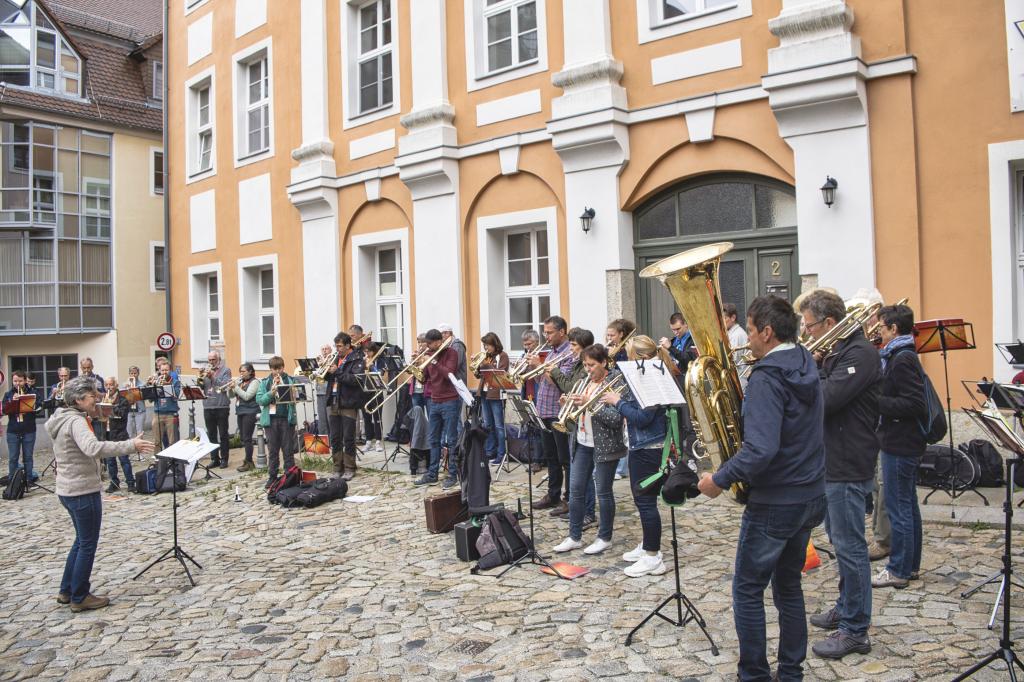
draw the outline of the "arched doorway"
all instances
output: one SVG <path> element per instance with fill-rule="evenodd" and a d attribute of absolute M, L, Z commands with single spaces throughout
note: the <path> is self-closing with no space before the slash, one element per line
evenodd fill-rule
<path fill-rule="evenodd" d="M 720 285 L 723 302 L 736 303 L 740 320 L 744 320 L 746 305 L 758 295 L 773 294 L 791 300 L 798 292 L 796 202 L 793 188 L 779 181 L 758 175 L 729 173 L 706 175 L 676 185 L 647 201 L 634 212 L 636 271 L 660 259 L 699 245 L 722 241 L 732 241 L 736 247 L 722 258 Z M 638 325 L 656 338 L 668 330 L 668 318 L 677 308 L 667 289 L 656 280 L 638 279 Z"/>

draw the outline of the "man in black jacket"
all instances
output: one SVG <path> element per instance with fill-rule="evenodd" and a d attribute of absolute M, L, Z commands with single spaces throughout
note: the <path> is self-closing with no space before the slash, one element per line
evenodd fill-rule
<path fill-rule="evenodd" d="M 778 679 L 801 679 L 807 644 L 807 625 L 801 577 L 811 530 L 823 521 L 826 506 L 822 392 L 815 363 L 808 351 L 796 343 L 797 317 L 787 300 L 770 296 L 756 298 L 747 309 L 750 352 L 759 360 L 751 371 L 743 407 L 743 446 L 713 474 L 705 473 L 697 485 L 702 493 L 713 498 L 739 481 L 749 485 L 750 497 L 743 514 L 737 546 L 733 582 L 733 614 L 740 648 L 738 671 L 740 680 L 769 680 L 772 674 L 767 660 L 764 592 L 771 581 L 775 606 L 779 613 Z"/>
<path fill-rule="evenodd" d="M 352 338 L 344 332 L 339 332 L 334 340 L 338 356 L 337 365 L 328 375 L 326 390 L 332 458 L 336 472 L 346 481 L 353 479 L 357 469 L 355 440 L 358 411 L 365 402 L 362 388 L 357 375 L 365 372 L 363 352 L 352 347 Z"/>
<path fill-rule="evenodd" d="M 892 528 L 891 551 L 887 567 L 873 578 L 872 586 L 905 588 L 910 580 L 917 579 L 920 569 L 922 545 L 922 525 L 916 490 L 918 465 L 926 447 L 926 440 L 919 422 L 927 417 L 923 369 L 917 356 L 912 334 L 914 320 L 913 311 L 906 305 L 884 306 L 878 314 L 883 345 L 881 352 L 883 376 L 879 397 L 880 420 L 878 430 L 885 505 Z"/>
<path fill-rule="evenodd" d="M 826 529 L 836 552 L 839 571 L 839 596 L 834 607 L 810 618 L 811 625 L 834 632 L 827 638 L 814 644 L 812 650 L 821 657 L 838 659 L 850 653 L 868 653 L 871 647 L 868 635 L 872 604 L 870 563 L 865 535 L 865 510 L 868 497 L 872 494 L 878 446 L 875 431 L 878 421 L 878 384 L 880 377 L 880 362 L 877 350 L 866 339 L 858 326 L 854 331 L 814 357 L 819 363 L 824 400 L 825 472 L 827 506 Z M 846 315 L 846 305 L 839 296 L 826 290 L 815 290 L 799 303 L 805 329 L 815 341 L 830 333 Z"/>

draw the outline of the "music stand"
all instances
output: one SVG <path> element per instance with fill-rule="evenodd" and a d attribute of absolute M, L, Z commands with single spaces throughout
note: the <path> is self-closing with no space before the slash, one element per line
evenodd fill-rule
<path fill-rule="evenodd" d="M 1016 369 L 1024 369 L 1024 341 L 1018 340 L 1013 343 L 996 343 L 995 345 L 1003 356 L 1007 363 Z"/>
<path fill-rule="evenodd" d="M 972 323 L 965 322 L 961 319 L 937 319 L 917 322 L 913 328 L 915 348 L 919 355 L 935 352 L 941 352 L 943 362 L 945 393 L 947 409 L 947 428 L 949 439 L 951 476 L 948 482 L 939 481 L 925 497 L 921 503 L 926 505 L 931 495 L 940 490 L 946 493 L 954 505 L 951 511 L 951 518 L 955 518 L 955 500 L 967 492 L 973 492 L 983 499 L 985 506 L 990 506 L 987 498 L 975 488 L 957 487 L 955 479 L 955 468 L 952 459 L 957 453 L 954 443 L 951 400 L 948 369 L 948 352 L 954 350 L 970 350 L 976 348 Z"/>
<path fill-rule="evenodd" d="M 179 544 L 177 504 L 176 497 L 177 491 L 176 476 L 179 466 L 199 464 L 198 461 L 220 447 L 217 443 L 201 442 L 191 440 L 179 441 L 162 451 L 158 456 L 167 459 L 171 463 L 170 473 L 172 480 L 173 545 L 166 551 L 136 574 L 132 580 L 136 580 L 160 562 L 170 559 L 178 560 L 194 588 L 196 584 L 184 559 L 192 562 L 198 569 L 203 569 Z"/>
<path fill-rule="evenodd" d="M 170 384 L 159 387 L 163 389 L 164 397 L 176 397 L 180 401 L 185 401 L 189 403 L 189 426 L 188 439 L 196 438 L 195 413 L 195 403 L 205 399 L 206 395 L 201 387 L 197 385 L 188 385 L 182 384 L 180 388 L 180 396 L 173 396 L 173 386 Z"/>
<path fill-rule="evenodd" d="M 521 566 L 526 563 L 549 568 L 559 579 L 572 580 L 567 576 L 561 574 L 536 548 L 535 534 L 532 467 L 527 466 L 528 480 L 528 491 L 530 544 L 527 552 L 494 577 L 499 578 L 514 568 Z M 525 400 L 517 395 L 509 395 L 508 400 L 523 425 L 527 427 L 528 439 L 531 434 L 531 429 L 543 432 L 547 430 L 533 403 Z"/>
<path fill-rule="evenodd" d="M 1007 583 L 1019 586 L 1013 579 L 1011 531 L 1013 511 L 1012 497 L 1014 486 L 1014 473 L 1017 466 L 1024 465 L 1024 441 L 1007 427 L 1001 416 L 967 408 L 964 411 L 1001 446 L 1009 450 L 1014 455 L 1005 461 L 1006 471 L 1006 489 L 1004 503 L 1004 548 L 1002 558 L 1002 569 L 997 576 L 1002 581 L 993 612 L 993 617 L 999 605 L 998 598 L 1003 595 L 1003 609 L 1002 628 L 999 647 L 952 681 L 960 682 L 996 661 L 1004 661 L 1010 678 L 1014 682 L 1017 678 L 1013 665 L 1024 671 L 1024 666 L 1014 649 L 1011 637 L 1011 598 Z M 996 581 L 995 577 L 981 584 L 983 585 Z M 977 586 L 971 593 L 977 591 L 982 586 Z"/>

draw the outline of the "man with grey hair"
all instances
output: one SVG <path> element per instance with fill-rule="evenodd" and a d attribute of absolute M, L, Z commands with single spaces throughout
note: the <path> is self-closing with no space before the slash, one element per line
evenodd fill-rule
<path fill-rule="evenodd" d="M 881 366 L 878 353 L 860 329 L 857 325 L 852 332 L 816 353 L 824 399 L 825 483 L 827 506 L 825 526 L 836 552 L 840 578 L 838 599 L 834 607 L 810 618 L 811 625 L 834 632 L 811 647 L 819 657 L 839 659 L 850 653 L 868 653 L 871 648 L 868 632 L 871 620 L 872 598 L 871 576 L 864 522 L 867 501 L 873 490 L 874 474 L 879 448 L 875 430 L 879 420 L 878 395 Z M 834 293 L 820 289 L 811 293 L 801 301 L 799 307 L 806 331 L 816 341 L 831 332 L 847 313 L 843 300 Z"/>
<path fill-rule="evenodd" d="M 443 341 L 452 338 L 451 348 L 457 352 L 458 356 L 458 366 L 455 374 L 464 384 L 467 380 L 467 348 L 464 342 L 455 336 L 453 332 L 453 327 L 449 324 L 443 323 L 438 325 L 438 329 L 441 333 Z"/>
<path fill-rule="evenodd" d="M 105 390 L 105 381 L 103 377 L 93 372 L 94 364 L 91 357 L 86 356 L 80 359 L 79 363 L 80 367 L 79 376 L 92 378 L 96 384 L 97 392 L 103 394 Z M 95 420 L 93 426 L 97 439 L 102 440 L 106 439 L 106 424 L 100 420 Z"/>
<path fill-rule="evenodd" d="M 211 467 L 227 468 L 229 459 L 229 433 L 230 395 L 225 391 L 215 390 L 229 383 L 232 377 L 230 369 L 222 364 L 220 353 L 216 350 L 211 350 L 208 354 L 208 367 L 200 371 L 198 383 L 206 395 L 203 404 L 204 420 L 210 442 L 219 444 L 220 448 L 211 457 Z"/>

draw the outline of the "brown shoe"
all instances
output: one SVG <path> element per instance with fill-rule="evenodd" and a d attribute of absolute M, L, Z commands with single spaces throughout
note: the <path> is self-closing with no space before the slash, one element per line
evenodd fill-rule
<path fill-rule="evenodd" d="M 241 472 L 246 472 L 254 469 L 253 463 L 249 461 L 244 461 L 240 466 L 236 468 L 236 471 Z"/>
<path fill-rule="evenodd" d="M 543 464 L 538 463 L 534 463 L 531 465 L 532 473 L 537 473 L 541 472 L 544 468 Z"/>
<path fill-rule="evenodd" d="M 559 504 L 558 501 L 552 500 L 550 496 L 546 494 L 543 498 L 534 504 L 534 509 L 537 510 L 549 509 Z"/>
<path fill-rule="evenodd" d="M 66 605 L 71 602 L 69 593 L 59 592 L 56 598 L 57 603 Z"/>
<path fill-rule="evenodd" d="M 106 597 L 100 597 L 90 594 L 80 603 L 71 603 L 70 609 L 74 612 L 99 609 L 108 606 L 110 602 L 110 599 Z"/>
<path fill-rule="evenodd" d="M 549 512 L 550 516 L 555 517 L 559 517 L 567 515 L 569 512 L 569 507 L 567 502 L 561 501 L 557 507 L 553 509 Z"/>
<path fill-rule="evenodd" d="M 874 562 L 888 557 L 890 553 L 890 549 L 881 545 L 876 542 L 872 542 L 868 548 L 870 561 Z"/>

